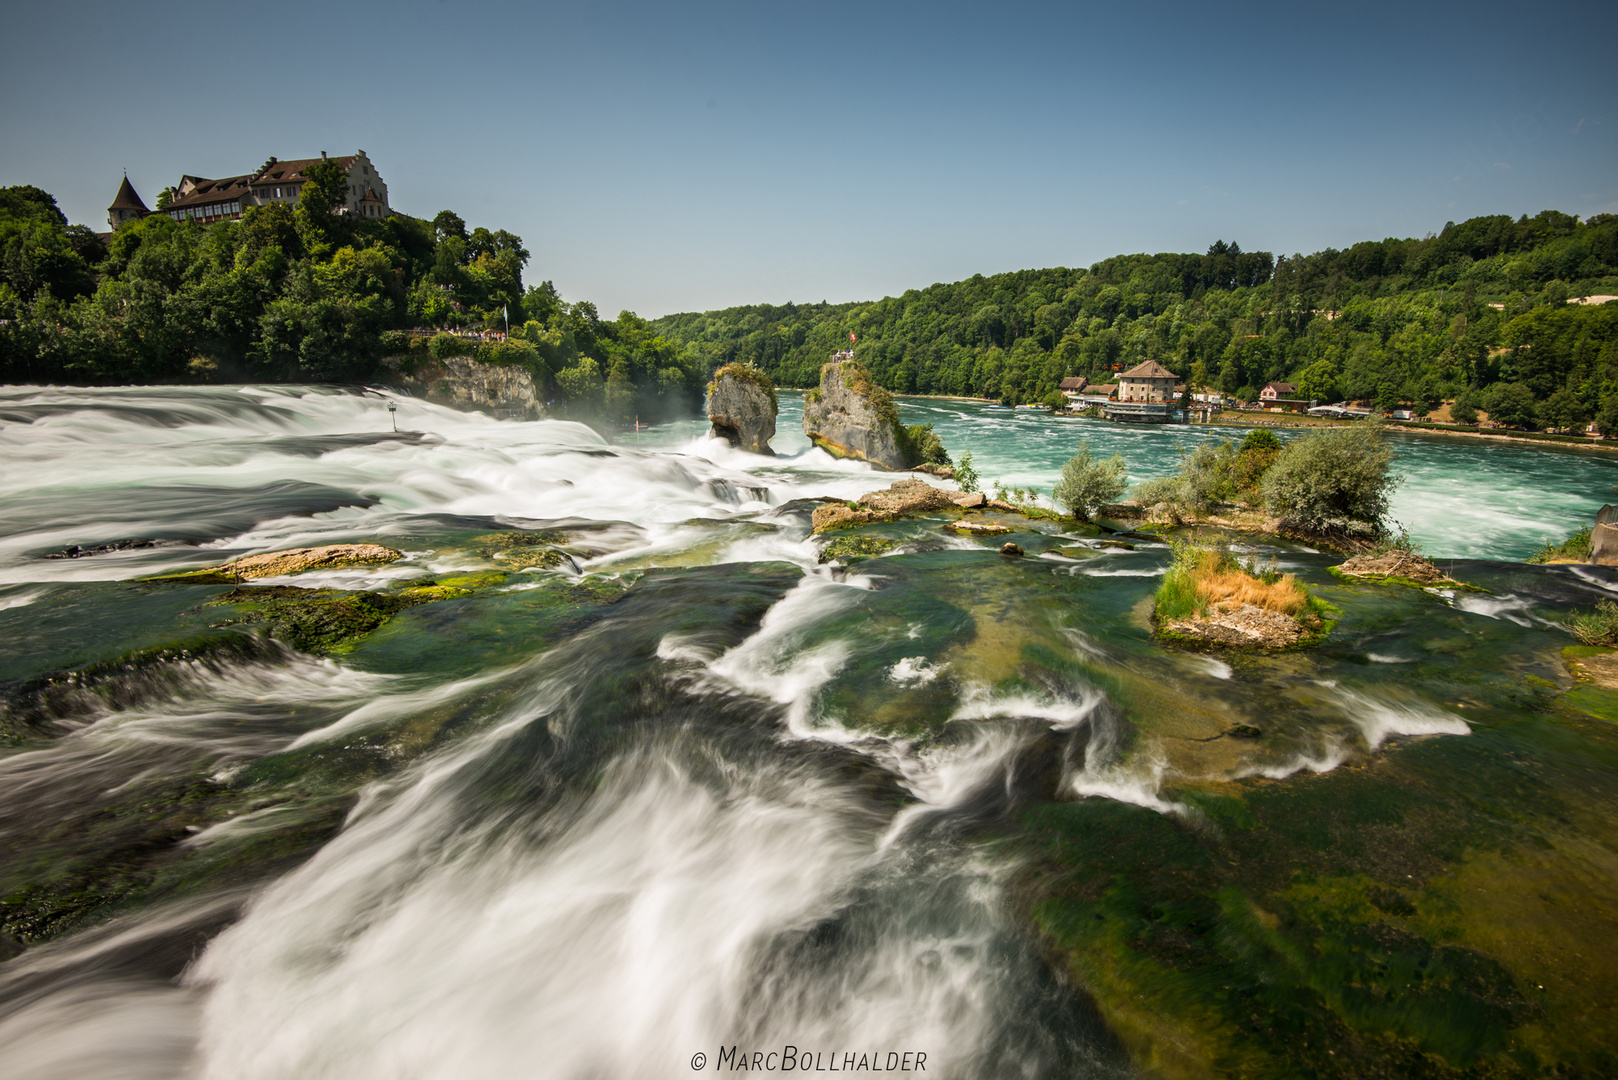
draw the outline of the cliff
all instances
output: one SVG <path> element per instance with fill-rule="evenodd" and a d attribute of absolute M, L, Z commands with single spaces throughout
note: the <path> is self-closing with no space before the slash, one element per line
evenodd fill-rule
<path fill-rule="evenodd" d="M 465 357 L 451 357 L 419 364 L 412 369 L 405 362 L 407 357 L 386 357 L 381 363 L 398 386 L 429 401 L 462 410 L 487 412 L 499 419 L 536 419 L 544 414 L 530 372 L 521 366 L 485 364 Z"/>
<path fill-rule="evenodd" d="M 909 467 L 900 447 L 897 410 L 889 393 L 873 383 L 864 368 L 853 360 L 835 360 L 822 367 L 820 388 L 806 393 L 803 418 L 804 431 L 813 444 L 836 456 L 856 458 L 893 470 L 903 470 Z"/>
<path fill-rule="evenodd" d="M 731 364 L 720 368 L 709 387 L 707 414 L 712 426 L 712 434 L 743 450 L 773 456 L 769 441 L 775 435 L 778 404 L 771 382 L 761 370 L 751 365 Z"/>

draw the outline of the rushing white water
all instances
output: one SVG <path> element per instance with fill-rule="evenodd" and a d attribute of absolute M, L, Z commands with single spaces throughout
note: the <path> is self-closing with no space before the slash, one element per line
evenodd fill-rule
<path fill-rule="evenodd" d="M 970 1076 L 1120 1076 L 1120 1056 L 1079 995 L 1051 976 L 1012 913 L 1003 882 L 1017 867 L 965 837 L 1035 798 L 1104 799 L 1192 820 L 1162 746 L 1141 740 L 1102 676 L 1172 678 L 1190 695 L 1238 694 L 1244 675 L 1205 657 L 1143 658 L 1082 626 L 1102 610 L 1057 612 L 1042 629 L 1061 675 L 1023 676 L 1011 637 L 1005 669 L 981 678 L 951 620 L 995 625 L 993 605 L 974 615 L 879 564 L 823 567 L 797 498 L 854 497 L 890 479 L 782 438 L 775 460 L 740 454 L 685 424 L 610 442 L 577 423 L 501 423 L 403 398 L 296 387 L 0 390 L 0 500 L 0 656 L 14 680 L 149 644 L 144 619 L 204 621 L 203 594 L 183 599 L 131 580 L 291 546 L 361 539 L 396 544 L 407 557 L 390 565 L 323 572 L 268 583 L 363 590 L 487 565 L 439 536 L 561 524 L 586 536 L 562 570 L 514 577 L 484 598 L 517 619 L 521 598 L 558 579 L 598 582 L 676 566 L 555 637 L 524 642 L 521 622 L 478 624 L 467 608 L 427 608 L 432 647 L 389 671 L 277 651 L 231 660 L 185 659 L 148 678 L 110 676 L 27 691 L 61 737 L 0 756 L 0 839 L 23 836 L 49 815 L 108 805 L 132 790 L 246 793 L 226 811 L 160 839 L 213 874 L 210 885 L 118 909 L 113 921 L 33 948 L 0 966 L 0 1052 L 8 1077 L 661 1077 L 688 1071 L 697 1052 L 927 1053 L 927 1073 Z M 1362 687 L 1315 684 L 1296 692 L 1309 715 L 1291 760 L 1245 749 L 1232 773 L 1323 771 L 1401 736 L 1468 733 L 1468 725 L 1421 698 Z M 1056 579 L 1133 605 L 1163 570 L 1163 551 L 1022 560 L 1038 590 Z M 922 557 L 1009 566 L 970 539 L 911 537 Z M 299 856 L 237 881 L 232 861 L 292 835 Z M 1456 598 L 1457 618 L 1528 620 L 1530 602 Z M 774 567 L 745 582 L 730 564 Z M 872 723 L 877 698 L 900 720 Z"/>

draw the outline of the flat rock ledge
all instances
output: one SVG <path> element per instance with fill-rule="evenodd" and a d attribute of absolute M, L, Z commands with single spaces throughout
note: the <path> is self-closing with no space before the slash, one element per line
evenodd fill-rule
<path fill-rule="evenodd" d="M 975 536 L 994 536 L 1007 534 L 1012 531 L 1008 526 L 991 522 L 975 522 L 963 520 L 949 523 L 944 526 L 944 530 L 961 534 Z"/>
<path fill-rule="evenodd" d="M 945 491 L 916 478 L 907 478 L 894 482 L 888 489 L 865 493 L 855 504 L 835 503 L 823 505 L 813 512 L 813 531 L 818 533 L 827 529 L 877 522 L 893 521 L 910 514 L 923 514 L 956 509 L 973 503 L 974 497 L 981 502 L 981 494 Z"/>
<path fill-rule="evenodd" d="M 345 566 L 392 562 L 403 557 L 401 552 L 378 544 L 340 544 L 288 550 L 249 556 L 214 567 L 150 579 L 155 580 L 203 582 L 208 581 L 231 582 L 286 575 L 314 569 L 330 569 Z"/>
<path fill-rule="evenodd" d="M 1429 561 L 1410 552 L 1396 550 L 1379 555 L 1360 554 L 1348 559 L 1336 568 L 1343 574 L 1356 577 L 1378 579 L 1393 578 L 1406 580 L 1425 586 L 1432 585 L 1459 584 L 1440 571 Z"/>
<path fill-rule="evenodd" d="M 1309 635 L 1307 629 L 1291 616 L 1246 604 L 1213 609 L 1208 616 L 1169 622 L 1162 628 L 1170 633 L 1208 643 L 1241 647 L 1284 648 L 1297 644 Z"/>

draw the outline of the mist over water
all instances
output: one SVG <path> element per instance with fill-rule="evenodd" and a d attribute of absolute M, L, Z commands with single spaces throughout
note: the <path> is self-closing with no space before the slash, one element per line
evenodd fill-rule
<path fill-rule="evenodd" d="M 515 574 L 477 598 L 412 609 L 351 654 L 318 659 L 276 645 L 44 697 L 65 734 L 0 751 L 0 842 L 36 842 L 42 820 L 70 856 L 92 817 L 149 788 L 155 800 L 237 799 L 164 836 L 164 870 L 95 922 L 0 963 L 0 1059 L 15 1077 L 663 1077 L 687 1071 L 698 1050 L 925 1051 L 929 1073 L 960 1077 L 1126 1076 L 1122 1053 L 1083 994 L 1049 969 L 1010 895 L 1018 864 L 988 841 L 1034 799 L 1104 799 L 1200 822 L 1168 786 L 1190 766 L 1135 728 L 1143 704 L 1117 700 L 1118 679 L 1148 679 L 1221 718 L 1280 725 L 1281 741 L 1197 766 L 1212 776 L 1286 776 L 1369 756 L 1400 737 L 1466 737 L 1472 727 L 1426 690 L 1385 691 L 1373 674 L 1400 644 L 1326 658 L 1333 676 L 1289 682 L 1280 718 L 1221 661 L 1151 652 L 1129 619 L 1164 564 L 1161 548 L 1011 562 L 918 526 L 891 559 L 823 566 L 800 498 L 853 498 L 892 479 L 808 448 L 786 392 L 773 460 L 734 453 L 693 422 L 605 439 L 580 424 L 499 422 L 382 394 L 299 387 L 60 389 L 0 388 L 0 677 L 10 684 L 159 644 L 174 626 L 205 628 L 209 588 L 144 586 L 134 579 L 297 545 L 374 540 L 406 552 L 398 563 L 287 578 L 282 584 L 374 590 L 415 577 L 487 568 L 470 537 L 503 529 L 564 528 L 579 536 L 566 567 Z M 1587 456 L 1401 440 L 1401 517 L 1435 555 L 1518 557 L 1600 502 L 1611 465 Z M 952 450 L 972 449 L 984 477 L 1047 490 L 1079 437 L 1124 454 L 1136 478 L 1170 469 L 1180 446 L 1226 432 L 1145 430 L 988 411 L 975 404 L 906 400 L 906 421 L 932 421 Z M 541 599 L 557 582 L 634 585 L 570 623 L 547 622 Z M 1452 615 L 1511 633 L 1545 598 L 1524 590 L 1519 607 Z M 1070 590 L 1008 619 L 1015 598 L 1034 590 Z"/>

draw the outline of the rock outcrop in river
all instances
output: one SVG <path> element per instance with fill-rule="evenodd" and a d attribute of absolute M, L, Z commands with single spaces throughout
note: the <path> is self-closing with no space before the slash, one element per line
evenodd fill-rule
<path fill-rule="evenodd" d="M 749 452 L 774 456 L 768 441 L 775 435 L 778 404 L 772 383 L 762 370 L 750 364 L 729 364 L 719 369 L 709 387 L 707 410 L 713 436 L 724 439 L 733 446 Z"/>
<path fill-rule="evenodd" d="M 854 360 L 833 360 L 822 367 L 820 387 L 805 394 L 803 418 L 804 431 L 813 444 L 836 456 L 860 459 L 893 470 L 902 470 L 909 467 L 900 446 L 898 416 L 891 395 L 873 382 L 864 368 Z"/>
<path fill-rule="evenodd" d="M 421 364 L 412 370 L 407 370 L 401 357 L 387 357 L 381 363 L 387 368 L 397 373 L 397 382 L 401 387 L 434 403 L 462 410 L 487 412 L 499 419 L 538 419 L 544 414 L 530 372 L 525 368 L 514 365 L 486 364 L 467 357 L 450 357 Z"/>

